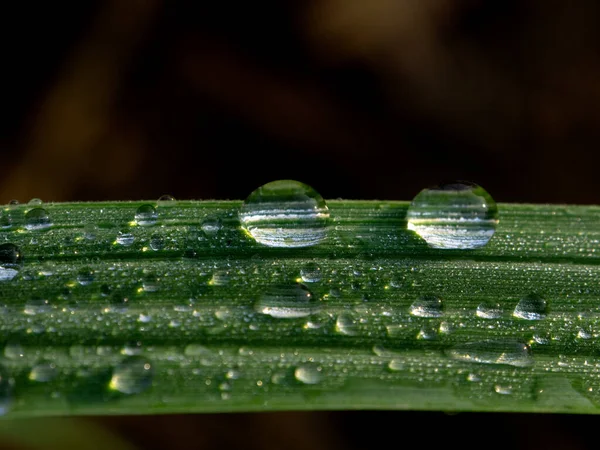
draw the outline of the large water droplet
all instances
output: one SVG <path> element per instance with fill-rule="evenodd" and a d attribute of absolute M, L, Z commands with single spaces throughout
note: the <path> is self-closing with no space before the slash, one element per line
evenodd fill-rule
<path fill-rule="evenodd" d="M 547 309 L 547 304 L 544 298 L 537 294 L 533 293 L 523 297 L 516 306 L 513 314 L 515 317 L 527 320 L 540 320 L 546 317 Z"/>
<path fill-rule="evenodd" d="M 42 382 L 48 382 L 52 380 L 57 376 L 58 372 L 55 364 L 49 361 L 42 361 L 33 367 L 29 374 L 29 379 L 33 381 Z"/>
<path fill-rule="evenodd" d="M 109 384 L 109 388 L 125 394 L 136 394 L 144 391 L 151 387 L 153 379 L 153 374 L 154 370 L 150 361 L 142 356 L 131 356 L 126 358 L 113 370 L 112 377 Z"/>
<path fill-rule="evenodd" d="M 142 287 L 145 292 L 157 292 L 160 287 L 160 279 L 155 273 L 151 272 L 146 272 L 143 277 Z"/>
<path fill-rule="evenodd" d="M 301 279 L 305 282 L 312 283 L 316 283 L 321 281 L 322 275 L 320 267 L 314 263 L 309 263 L 300 270 Z"/>
<path fill-rule="evenodd" d="M 443 302 L 439 297 L 431 295 L 420 296 L 417 300 L 415 300 L 409 309 L 410 314 L 420 317 L 441 317 L 443 314 Z"/>
<path fill-rule="evenodd" d="M 502 310 L 500 304 L 496 303 L 487 302 L 483 302 L 476 308 L 476 315 L 481 318 L 490 319 L 496 319 L 502 317 Z"/>
<path fill-rule="evenodd" d="M 12 398 L 14 382 L 8 375 L 8 373 L 5 367 L 0 365 L 0 415 L 6 414 L 10 408 L 12 402 Z"/>
<path fill-rule="evenodd" d="M 32 198 L 28 203 L 29 206 L 41 206 L 43 202 L 42 201 L 41 199 L 37 198 Z"/>
<path fill-rule="evenodd" d="M 89 285 L 93 282 L 94 278 L 94 271 L 90 268 L 88 267 L 84 267 L 79 270 L 77 276 L 77 281 L 80 285 L 85 286 Z"/>
<path fill-rule="evenodd" d="M 453 182 L 422 190 L 413 200 L 407 212 L 408 229 L 414 231 L 427 242 L 430 247 L 444 249 L 474 249 L 486 245 L 493 235 L 498 221 L 497 214 L 497 207 L 491 196 L 481 187 L 473 183 L 465 182 Z"/>
<path fill-rule="evenodd" d="M 462 361 L 486 364 L 498 364 L 509 365 L 519 367 L 526 367 L 532 365 L 534 361 L 531 352 L 530 346 L 524 343 L 515 341 L 508 340 L 506 341 L 486 341 L 462 344 L 447 351 L 447 354 L 454 359 Z"/>
<path fill-rule="evenodd" d="M 128 232 L 120 231 L 117 236 L 116 241 L 117 244 L 124 246 L 130 246 L 134 243 L 135 239 L 135 238 L 132 234 Z"/>
<path fill-rule="evenodd" d="M 13 223 L 12 216 L 9 211 L 0 211 L 0 228 L 6 229 L 11 228 Z"/>
<path fill-rule="evenodd" d="M 160 207 L 164 207 L 175 206 L 177 203 L 176 199 L 173 196 L 166 194 L 164 195 L 163 195 L 158 199 L 157 204 Z"/>
<path fill-rule="evenodd" d="M 0 245 L 0 281 L 7 281 L 12 279 L 17 275 L 18 271 L 23 265 L 23 256 L 19 247 L 11 243 L 5 243 Z"/>
<path fill-rule="evenodd" d="M 155 251 L 158 251 L 163 249 L 165 244 L 163 239 L 160 235 L 156 234 L 155 234 L 151 236 L 150 241 L 150 248 Z"/>
<path fill-rule="evenodd" d="M 335 326 L 335 330 L 340 333 L 351 336 L 358 334 L 358 326 L 357 322 L 353 316 L 348 313 L 342 313 L 337 317 Z"/>
<path fill-rule="evenodd" d="M 320 303 L 306 287 L 300 284 L 294 284 L 290 285 L 282 285 L 269 288 L 260 298 L 255 305 L 255 311 L 277 318 L 293 319 L 296 318 L 306 317 L 319 311 L 320 307 Z"/>
<path fill-rule="evenodd" d="M 242 228 L 259 243 L 272 247 L 304 247 L 316 245 L 326 238 L 329 219 L 329 210 L 324 200 L 314 189 L 307 185 L 293 180 L 281 180 L 265 184 L 256 190 L 247 198 L 242 207 L 239 214 Z"/>
<path fill-rule="evenodd" d="M 294 375 L 297 380 L 305 384 L 317 384 L 321 381 L 322 377 L 322 368 L 314 363 L 307 363 L 295 368 Z"/>
<path fill-rule="evenodd" d="M 153 206 L 149 204 L 139 206 L 135 214 L 135 220 L 138 225 L 143 226 L 151 226 L 156 224 L 158 217 L 156 210 Z"/>
<path fill-rule="evenodd" d="M 49 215 L 45 209 L 37 207 L 28 211 L 25 216 L 25 228 L 28 230 L 41 230 L 46 229 L 52 226 L 52 222 Z"/>

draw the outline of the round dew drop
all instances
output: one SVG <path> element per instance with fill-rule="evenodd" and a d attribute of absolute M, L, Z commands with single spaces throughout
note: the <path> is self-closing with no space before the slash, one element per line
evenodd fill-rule
<path fill-rule="evenodd" d="M 112 377 L 109 384 L 109 388 L 113 390 L 118 391 L 124 394 L 136 394 L 144 391 L 151 387 L 153 380 L 153 367 L 151 362 L 142 356 L 130 356 L 123 359 L 121 363 L 113 369 Z"/>
<path fill-rule="evenodd" d="M 541 320 L 545 318 L 547 313 L 547 305 L 546 300 L 539 295 L 534 293 L 532 293 L 523 297 L 516 306 L 512 316 L 526 320 Z"/>
<path fill-rule="evenodd" d="M 135 216 L 135 221 L 138 225 L 143 226 L 151 226 L 156 224 L 158 217 L 157 211 L 153 206 L 149 204 L 145 204 L 140 206 L 137 210 Z"/>
<path fill-rule="evenodd" d="M 0 244 L 0 281 L 8 281 L 14 278 L 23 265 L 23 256 L 19 247 L 11 243 Z"/>
<path fill-rule="evenodd" d="M 317 384 L 321 381 L 322 377 L 322 369 L 314 363 L 308 363 L 300 366 L 296 368 L 294 372 L 294 376 L 296 380 L 305 384 Z"/>
<path fill-rule="evenodd" d="M 52 222 L 49 215 L 46 210 L 40 207 L 36 207 L 28 211 L 25 216 L 25 228 L 28 230 L 33 231 L 46 229 L 52 226 Z"/>
<path fill-rule="evenodd" d="M 325 201 L 311 186 L 292 180 L 281 180 L 265 184 L 251 193 L 242 206 L 239 215 L 242 229 L 256 241 L 261 244 L 272 247 L 309 247 L 320 243 L 326 240 L 330 214 Z"/>
<path fill-rule="evenodd" d="M 420 296 L 417 300 L 415 300 L 409 309 L 409 313 L 414 316 L 431 318 L 440 317 L 443 315 L 443 302 L 439 297 L 431 295 Z"/>
<path fill-rule="evenodd" d="M 481 187 L 473 183 L 462 181 L 442 184 L 438 186 L 422 190 L 413 200 L 407 212 L 408 229 L 415 232 L 426 241 L 430 247 L 441 249 L 475 249 L 486 245 L 494 234 L 498 220 L 498 213 L 496 204 L 490 195 Z"/>
<path fill-rule="evenodd" d="M 48 382 L 52 380 L 57 376 L 58 372 L 55 364 L 48 361 L 43 361 L 34 366 L 29 374 L 29 378 L 31 381 L 42 382 Z"/>
<path fill-rule="evenodd" d="M 259 299 L 255 305 L 255 310 L 260 313 L 276 318 L 291 319 L 306 317 L 320 311 L 320 305 L 318 300 L 304 285 L 298 284 L 282 285 L 269 288 Z"/>

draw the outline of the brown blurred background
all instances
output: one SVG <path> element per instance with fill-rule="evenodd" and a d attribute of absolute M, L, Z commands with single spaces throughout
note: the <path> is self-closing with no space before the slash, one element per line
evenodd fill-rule
<path fill-rule="evenodd" d="M 600 204 L 599 152 L 600 124 L 600 3 L 596 0 L 343 0 L 228 2 L 137 0 L 107 0 L 71 4 L 14 2 L 2 8 L 0 28 L 3 35 L 1 99 L 4 112 L 0 127 L 0 203 L 39 197 L 46 201 L 152 199 L 166 193 L 182 199 L 244 198 L 258 185 L 280 178 L 294 178 L 311 184 L 326 198 L 409 199 L 424 187 L 446 179 L 468 179 L 482 184 L 497 201 Z M 373 448 L 366 436 L 398 437 L 423 425 L 423 441 L 440 439 L 426 431 L 482 428 L 481 436 L 455 433 L 449 438 L 469 447 L 469 436 L 492 439 L 505 432 L 515 448 L 558 448 L 562 435 L 567 448 L 587 448 L 581 433 L 573 437 L 574 418 L 503 415 L 447 415 L 435 413 L 323 413 L 319 414 L 235 415 L 106 419 L 102 421 L 142 448 L 216 448 L 216 437 L 227 435 L 226 446 L 252 448 Z M 533 437 L 537 431 L 547 431 L 550 423 L 557 437 L 551 443 Z M 595 418 L 584 418 L 580 423 L 592 424 Z"/>

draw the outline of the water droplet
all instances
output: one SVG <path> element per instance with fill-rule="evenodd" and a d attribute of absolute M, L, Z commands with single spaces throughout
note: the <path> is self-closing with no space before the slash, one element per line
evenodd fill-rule
<path fill-rule="evenodd" d="M 577 338 L 587 340 L 592 338 L 593 336 L 593 334 L 589 331 L 583 328 L 578 329 Z"/>
<path fill-rule="evenodd" d="M 134 243 L 135 239 L 135 238 L 132 234 L 128 232 L 120 231 L 117 236 L 116 241 L 117 244 L 125 246 L 130 246 Z"/>
<path fill-rule="evenodd" d="M 155 234 L 151 236 L 150 241 L 150 248 L 155 251 L 163 250 L 164 246 L 164 242 L 163 238 L 159 235 Z"/>
<path fill-rule="evenodd" d="M 52 222 L 46 210 L 42 208 L 37 207 L 28 211 L 25 216 L 25 228 L 30 231 L 41 230 L 46 229 L 52 226 Z"/>
<path fill-rule="evenodd" d="M 431 295 L 420 296 L 417 300 L 415 300 L 409 309 L 410 314 L 420 317 L 441 317 L 443 314 L 443 302 L 439 297 Z"/>
<path fill-rule="evenodd" d="M 203 219 L 201 224 L 201 228 L 204 233 L 209 237 L 214 236 L 221 230 L 222 226 L 222 222 L 220 218 L 216 216 L 208 216 Z"/>
<path fill-rule="evenodd" d="M 10 408 L 12 401 L 13 388 L 14 384 L 14 380 L 9 377 L 7 371 L 5 367 L 0 365 L 0 415 L 6 414 Z"/>
<path fill-rule="evenodd" d="M 242 206 L 239 214 L 242 227 L 247 233 L 259 243 L 272 247 L 304 247 L 316 245 L 326 239 L 329 219 L 329 210 L 324 200 L 314 189 L 307 185 L 293 180 L 281 180 L 265 184 L 250 194 Z"/>
<path fill-rule="evenodd" d="M 294 372 L 294 377 L 300 382 L 307 384 L 317 384 L 321 381 L 322 377 L 322 368 L 314 363 L 307 363 L 297 367 Z"/>
<path fill-rule="evenodd" d="M 160 279 L 156 274 L 152 272 L 147 272 L 143 278 L 142 287 L 145 292 L 157 292 L 160 287 Z"/>
<path fill-rule="evenodd" d="M 319 311 L 320 307 L 320 303 L 307 288 L 307 287 L 301 284 L 294 284 L 290 285 L 282 285 L 269 288 L 260 298 L 254 307 L 256 311 L 263 314 L 269 315 L 275 318 L 281 318 L 290 319 L 306 317 Z"/>
<path fill-rule="evenodd" d="M 395 359 L 394 359 L 389 362 L 388 367 L 390 370 L 395 371 L 401 371 L 405 369 L 405 365 L 404 361 Z"/>
<path fill-rule="evenodd" d="M 209 282 L 210 285 L 215 286 L 223 286 L 227 285 L 230 281 L 230 273 L 227 271 L 223 270 L 219 270 L 219 271 L 214 272 L 210 281 Z"/>
<path fill-rule="evenodd" d="M 421 328 L 417 335 L 417 339 L 422 340 L 433 340 L 437 339 L 437 332 L 436 328 L 426 326 L 422 328 Z"/>
<path fill-rule="evenodd" d="M 321 281 L 322 277 L 321 268 L 317 264 L 313 263 L 309 263 L 302 268 L 300 272 L 301 277 L 304 282 L 311 283 L 316 283 Z"/>
<path fill-rule="evenodd" d="M 52 380 L 57 376 L 58 372 L 55 364 L 49 361 L 42 361 L 33 367 L 29 374 L 29 379 L 33 381 L 42 382 L 48 382 Z"/>
<path fill-rule="evenodd" d="M 335 326 L 335 330 L 340 333 L 351 336 L 358 334 L 358 327 L 357 322 L 352 315 L 346 313 L 342 313 L 337 317 Z"/>
<path fill-rule="evenodd" d="M 125 394 L 136 394 L 144 391 L 151 387 L 153 379 L 153 374 L 154 370 L 150 361 L 142 356 L 131 356 L 126 358 L 113 370 L 112 377 L 109 384 L 109 388 Z"/>
<path fill-rule="evenodd" d="M 9 208 L 12 210 L 14 210 L 18 208 L 20 204 L 19 200 L 13 199 L 9 201 Z"/>
<path fill-rule="evenodd" d="M 20 343 L 15 341 L 9 341 L 6 345 L 4 349 L 4 356 L 9 359 L 21 359 L 24 355 L 24 350 Z"/>
<path fill-rule="evenodd" d="M 143 205 L 139 206 L 135 214 L 135 220 L 138 225 L 143 226 L 151 226 L 156 224 L 158 217 L 156 210 L 152 205 L 148 204 Z"/>
<path fill-rule="evenodd" d="M 0 244 L 0 281 L 7 281 L 13 279 L 23 265 L 23 256 L 19 247 L 11 243 Z"/>
<path fill-rule="evenodd" d="M 28 315 L 33 315 L 45 313 L 50 312 L 52 308 L 48 300 L 43 298 L 37 297 L 33 297 L 25 303 L 24 313 Z"/>
<path fill-rule="evenodd" d="M 28 203 L 29 206 L 41 206 L 43 202 L 42 201 L 41 199 L 37 198 L 32 198 Z"/>
<path fill-rule="evenodd" d="M 491 196 L 481 187 L 473 183 L 465 182 L 453 182 L 422 190 L 413 200 L 407 212 L 408 229 L 414 231 L 427 242 L 430 247 L 444 249 L 474 249 L 486 245 L 493 235 L 498 221 L 497 216 L 497 207 Z"/>
<path fill-rule="evenodd" d="M 533 293 L 523 297 L 519 302 L 515 308 L 513 315 L 518 318 L 528 320 L 540 320 L 546 318 L 547 308 L 547 304 L 544 298 L 537 294 Z"/>
<path fill-rule="evenodd" d="M 202 345 L 198 344 L 190 344 L 185 347 L 184 352 L 186 356 L 210 358 L 214 358 L 214 354 L 212 350 Z"/>
<path fill-rule="evenodd" d="M 12 217 L 9 211 L 0 211 L 0 228 L 7 229 L 12 227 L 13 221 Z"/>
<path fill-rule="evenodd" d="M 161 207 L 175 206 L 177 203 L 176 199 L 173 196 L 165 194 L 166 195 L 163 195 L 158 199 L 157 204 L 160 208 Z"/>
<path fill-rule="evenodd" d="M 82 268 L 78 271 L 77 280 L 78 283 L 83 286 L 87 286 L 91 284 L 93 282 L 94 278 L 94 272 L 91 268 L 87 267 L 83 267 L 85 268 Z"/>
<path fill-rule="evenodd" d="M 98 231 L 98 229 L 97 225 L 90 223 L 89 223 L 84 226 L 83 231 L 83 238 L 89 241 L 92 241 L 96 239 Z"/>
<path fill-rule="evenodd" d="M 507 340 L 509 341 L 485 341 L 470 343 L 459 345 L 447 351 L 447 354 L 454 359 L 462 361 L 485 364 L 497 364 L 508 365 L 518 367 L 524 367 L 531 366 L 534 362 L 530 346 L 521 342 Z"/>
<path fill-rule="evenodd" d="M 494 391 L 499 394 L 504 395 L 508 395 L 512 394 L 512 386 L 508 385 L 504 385 L 496 384 L 494 387 Z"/>
<path fill-rule="evenodd" d="M 502 311 L 501 307 L 499 303 L 483 302 L 476 308 L 476 315 L 481 318 L 488 319 L 499 319 L 502 315 Z"/>

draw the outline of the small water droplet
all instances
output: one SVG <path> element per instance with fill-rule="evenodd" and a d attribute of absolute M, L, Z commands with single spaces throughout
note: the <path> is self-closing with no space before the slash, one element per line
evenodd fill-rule
<path fill-rule="evenodd" d="M 504 385 L 496 384 L 494 387 L 494 391 L 499 394 L 504 395 L 508 395 L 512 394 L 513 389 L 512 386 L 508 385 Z"/>
<path fill-rule="evenodd" d="M 447 351 L 447 354 L 454 359 L 462 361 L 485 364 L 497 364 L 508 365 L 518 367 L 526 367 L 531 366 L 534 362 L 530 346 L 521 342 L 508 340 L 506 341 L 485 341 L 461 344 Z"/>
<path fill-rule="evenodd" d="M 13 199 L 9 201 L 9 208 L 12 210 L 14 210 L 18 208 L 20 204 L 19 200 Z"/>
<path fill-rule="evenodd" d="M 220 218 L 216 216 L 208 216 L 203 219 L 201 224 L 201 228 L 205 235 L 210 237 L 214 236 L 221 230 L 222 226 L 222 222 Z"/>
<path fill-rule="evenodd" d="M 298 381 L 303 383 L 312 385 L 317 384 L 322 380 L 322 368 L 314 363 L 307 363 L 297 367 L 294 372 L 294 376 Z"/>
<path fill-rule="evenodd" d="M 585 340 L 591 339 L 593 337 L 592 333 L 587 330 L 583 328 L 578 329 L 577 338 Z"/>
<path fill-rule="evenodd" d="M 337 317 L 335 326 L 335 330 L 339 333 L 350 336 L 358 334 L 359 331 L 357 322 L 353 316 L 348 313 L 342 313 Z"/>
<path fill-rule="evenodd" d="M 160 279 L 155 273 L 151 272 L 145 273 L 143 278 L 142 287 L 145 292 L 157 292 L 160 287 Z"/>
<path fill-rule="evenodd" d="M 96 239 L 98 231 L 98 226 L 92 223 L 89 223 L 84 226 L 83 231 L 83 238 L 89 241 L 92 241 Z"/>
<path fill-rule="evenodd" d="M 437 339 L 437 329 L 429 326 L 425 326 L 420 329 L 420 330 L 417 335 L 417 339 L 422 340 L 433 340 Z"/>
<path fill-rule="evenodd" d="M 5 345 L 4 352 L 4 356 L 9 359 L 13 359 L 13 360 L 22 358 L 24 355 L 24 350 L 20 343 L 16 341 L 10 341 Z"/>
<path fill-rule="evenodd" d="M 7 229 L 11 228 L 13 224 L 13 221 L 12 216 L 9 211 L 0 211 L 0 228 Z"/>
<path fill-rule="evenodd" d="M 255 306 L 256 311 L 263 314 L 269 315 L 275 318 L 279 318 L 292 319 L 306 317 L 319 311 L 320 307 L 320 302 L 313 295 L 307 287 L 301 284 L 294 284 L 290 285 L 282 285 L 271 287 L 260 297 Z"/>
<path fill-rule="evenodd" d="M 214 272 L 209 283 L 210 285 L 215 286 L 224 286 L 228 284 L 229 284 L 230 280 L 231 277 L 229 272 L 225 270 L 219 270 Z"/>
<path fill-rule="evenodd" d="M 33 231 L 46 229 L 52 226 L 52 222 L 49 215 L 45 209 L 37 207 L 28 211 L 25 216 L 25 228 L 28 230 Z"/>
<path fill-rule="evenodd" d="M 162 207 L 176 206 L 177 202 L 175 198 L 173 196 L 165 194 L 160 197 L 157 202 L 157 206 Z"/>
<path fill-rule="evenodd" d="M 0 281 L 8 281 L 14 278 L 23 265 L 23 256 L 19 247 L 11 243 L 0 244 Z"/>
<path fill-rule="evenodd" d="M 42 361 L 35 365 L 32 369 L 29 374 L 29 379 L 33 381 L 40 382 L 48 382 L 52 380 L 57 376 L 58 372 L 55 364 L 49 361 Z"/>
<path fill-rule="evenodd" d="M 134 243 L 135 239 L 135 238 L 132 234 L 128 232 L 120 231 L 117 236 L 116 241 L 117 244 L 125 246 L 130 246 Z"/>
<path fill-rule="evenodd" d="M 498 222 L 497 215 L 497 207 L 491 196 L 481 187 L 473 183 L 461 182 L 445 183 L 435 187 L 422 190 L 413 200 L 407 212 L 408 229 L 415 232 L 428 243 L 429 247 L 444 249 L 473 249 L 481 247 L 487 244 L 494 234 Z"/>
<path fill-rule="evenodd" d="M 83 286 L 87 286 L 91 284 L 93 282 L 94 278 L 94 272 L 91 268 L 87 267 L 83 267 L 85 268 L 82 268 L 78 271 L 77 280 L 78 283 Z"/>
<path fill-rule="evenodd" d="M 324 200 L 311 186 L 292 180 L 281 180 L 265 184 L 251 193 L 242 206 L 239 215 L 242 228 L 254 239 L 261 244 L 273 247 L 304 247 L 316 245 L 326 239 L 330 213 Z"/>
<path fill-rule="evenodd" d="M 150 248 L 155 251 L 163 250 L 164 246 L 164 242 L 163 238 L 159 235 L 155 234 L 151 236 L 150 241 Z"/>
<path fill-rule="evenodd" d="M 476 310 L 476 315 L 481 318 L 488 319 L 497 319 L 502 317 L 502 309 L 499 303 L 485 302 L 481 302 L 483 303 L 479 304 Z"/>
<path fill-rule="evenodd" d="M 52 308 L 51 307 L 50 302 L 46 299 L 38 297 L 33 297 L 25 303 L 24 313 L 28 315 L 33 315 L 45 313 L 50 312 Z"/>
<path fill-rule="evenodd" d="M 193 343 L 195 344 L 190 344 L 185 347 L 184 352 L 186 356 L 211 358 L 214 357 L 213 351 L 206 347 L 202 345 Z"/>
<path fill-rule="evenodd" d="M 32 198 L 28 203 L 29 206 L 41 206 L 43 202 L 42 201 L 41 199 L 37 198 Z"/>
<path fill-rule="evenodd" d="M 156 224 L 158 217 L 156 210 L 152 205 L 148 204 L 143 205 L 139 206 L 135 214 L 135 220 L 138 225 L 143 226 L 151 226 Z"/>
<path fill-rule="evenodd" d="M 420 317 L 427 317 L 431 318 L 436 317 L 441 317 L 443 314 L 443 302 L 439 297 L 431 295 L 420 296 L 417 300 L 415 300 L 409 309 L 410 314 Z"/>
<path fill-rule="evenodd" d="M 112 377 L 109 384 L 109 388 L 125 394 L 136 394 L 144 391 L 151 387 L 153 380 L 153 373 L 154 371 L 152 363 L 146 358 L 142 356 L 130 356 L 123 359 L 121 363 L 113 370 Z"/>
<path fill-rule="evenodd" d="M 525 296 L 521 299 L 515 308 L 513 315 L 518 318 L 528 320 L 541 320 L 545 318 L 547 313 L 547 304 L 545 299 L 537 294 L 533 293 Z"/>
<path fill-rule="evenodd" d="M 6 368 L 0 364 L 0 415 L 6 414 L 9 410 L 12 403 L 13 388 L 14 386 L 14 380 L 9 377 Z"/>
<path fill-rule="evenodd" d="M 301 278 L 304 282 L 311 283 L 316 283 L 321 281 L 322 277 L 321 268 L 317 264 L 313 263 L 309 263 L 303 267 L 300 272 Z"/>
<path fill-rule="evenodd" d="M 401 371 L 405 369 L 405 365 L 404 361 L 395 359 L 394 359 L 389 362 L 388 367 L 390 370 L 395 371 Z"/>

